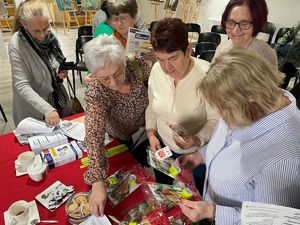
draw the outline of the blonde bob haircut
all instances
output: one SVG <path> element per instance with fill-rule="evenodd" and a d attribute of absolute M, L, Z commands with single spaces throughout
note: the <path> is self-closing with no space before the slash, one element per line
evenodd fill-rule
<path fill-rule="evenodd" d="M 116 65 L 120 65 L 122 63 L 124 64 L 126 60 L 126 55 L 125 50 L 119 41 L 112 36 L 113 35 L 109 36 L 105 34 L 106 35 L 100 35 L 97 37 L 88 42 L 84 45 L 84 60 L 86 63 L 87 68 L 93 73 L 100 69 L 104 68 L 111 63 Z"/>
<path fill-rule="evenodd" d="M 18 31 L 21 28 L 22 24 L 22 23 L 26 23 L 28 20 L 37 16 L 47 18 L 45 19 L 49 20 L 49 15 L 46 3 L 40 0 L 25 0 L 21 2 L 17 9 L 15 17 L 14 30 L 14 32 Z"/>
<path fill-rule="evenodd" d="M 217 59 L 211 64 L 210 68 L 201 83 L 199 89 L 207 103 L 219 111 L 223 119 L 229 127 L 242 127 L 247 126 L 259 120 L 273 111 L 276 103 L 278 102 L 278 98 L 282 93 L 279 87 L 278 87 L 282 81 L 281 76 L 277 69 L 264 59 L 254 52 L 243 48 L 235 48 L 215 58 Z"/>

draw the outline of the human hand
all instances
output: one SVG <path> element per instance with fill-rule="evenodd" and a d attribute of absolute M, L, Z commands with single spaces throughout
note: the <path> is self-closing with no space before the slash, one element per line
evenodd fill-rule
<path fill-rule="evenodd" d="M 192 201 L 184 199 L 182 199 L 180 203 L 179 201 L 179 205 L 183 213 L 193 222 L 197 222 L 203 219 L 214 219 L 215 217 L 215 205 L 207 202 L 205 201 Z"/>
<path fill-rule="evenodd" d="M 58 111 L 52 111 L 52 112 L 46 115 L 45 116 L 45 121 L 47 125 L 51 126 L 55 126 L 60 122 L 60 118 L 58 113 L 56 112 Z"/>
<path fill-rule="evenodd" d="M 68 71 L 66 70 L 62 70 L 58 72 L 57 75 L 60 79 L 63 79 L 67 77 L 68 73 Z"/>
<path fill-rule="evenodd" d="M 157 132 L 153 129 L 147 129 L 147 135 L 150 145 L 150 147 L 151 149 L 156 151 L 157 150 L 161 149 L 160 141 L 159 140 L 156 136 L 155 132 Z"/>
<path fill-rule="evenodd" d="M 87 74 L 83 79 L 84 84 L 89 85 L 89 83 L 90 83 L 92 78 L 92 74 Z"/>
<path fill-rule="evenodd" d="M 196 146 L 200 146 L 201 144 L 201 143 L 200 139 L 196 136 L 189 136 L 181 137 L 177 134 L 174 131 L 172 134 L 173 139 L 177 146 L 181 148 L 182 149 L 187 149 Z"/>
<path fill-rule="evenodd" d="M 193 153 L 182 155 L 176 158 L 176 162 L 183 167 L 188 169 L 192 170 L 199 165 L 205 162 L 202 156 L 199 152 L 195 152 Z"/>
<path fill-rule="evenodd" d="M 104 216 L 104 211 L 107 199 L 107 196 L 105 184 L 102 182 L 94 182 L 92 186 L 92 192 L 89 199 L 91 207 L 91 213 L 92 215 L 97 217 L 102 216 Z"/>
<path fill-rule="evenodd" d="M 152 62 L 152 66 L 157 60 L 157 59 L 154 51 L 152 47 L 149 52 L 143 54 L 143 57 L 144 59 Z"/>

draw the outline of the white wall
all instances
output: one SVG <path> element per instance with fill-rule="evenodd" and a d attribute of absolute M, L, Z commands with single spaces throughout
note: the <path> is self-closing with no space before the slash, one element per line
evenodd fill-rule
<path fill-rule="evenodd" d="M 299 13 L 300 5 L 300 0 L 266 0 L 268 5 L 269 11 L 268 21 L 275 23 L 277 27 L 277 29 L 283 26 L 290 27 L 298 21 L 300 21 L 300 11 Z M 198 23 L 201 25 L 202 31 L 209 31 L 211 26 L 211 25 L 219 23 L 222 14 L 228 1 L 229 0 L 203 0 L 202 2 L 203 4 L 200 10 L 198 19 Z M 140 3 L 141 13 L 147 23 L 151 22 L 153 19 L 153 13 L 150 5 L 148 1 L 144 0 L 137 0 L 141 2 Z M 162 3 L 160 9 L 160 19 L 166 15 L 162 9 L 165 3 Z"/>
<path fill-rule="evenodd" d="M 290 27 L 300 20 L 300 15 L 299 11 L 300 7 L 300 0 L 266 0 L 269 10 L 268 21 L 275 23 L 277 28 L 279 28 L 283 26 Z M 204 5 L 199 16 L 198 23 L 200 23 L 203 31 L 208 31 L 210 28 L 213 22 L 218 23 L 224 10 L 228 0 L 204 0 Z"/>

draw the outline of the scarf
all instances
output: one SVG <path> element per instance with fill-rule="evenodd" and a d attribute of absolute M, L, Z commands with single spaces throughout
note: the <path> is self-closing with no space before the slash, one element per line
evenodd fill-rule
<path fill-rule="evenodd" d="M 50 30 L 48 34 L 44 41 L 40 41 L 32 37 L 28 31 L 22 26 L 19 31 L 19 35 L 22 41 L 27 41 L 34 50 L 41 58 L 46 65 L 51 75 L 53 92 L 52 93 L 53 97 L 47 100 L 54 108 L 59 108 L 61 109 L 65 107 L 67 100 L 67 96 L 66 96 L 63 88 L 62 81 L 58 76 L 57 78 L 57 73 L 59 70 L 60 65 L 64 62 L 65 58 L 59 46 L 58 41 Z"/>

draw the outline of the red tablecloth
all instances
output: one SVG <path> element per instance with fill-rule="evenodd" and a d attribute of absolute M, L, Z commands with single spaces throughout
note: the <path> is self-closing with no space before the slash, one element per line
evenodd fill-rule
<path fill-rule="evenodd" d="M 18 200 L 23 200 L 30 201 L 34 200 L 36 195 L 37 195 L 58 180 L 67 185 L 73 185 L 75 189 L 75 192 L 88 191 L 90 190 L 90 186 L 86 185 L 83 180 L 83 174 L 87 169 L 80 169 L 80 160 L 77 160 L 62 166 L 49 170 L 46 179 L 40 182 L 32 181 L 27 174 L 16 178 L 14 163 L 20 153 L 31 149 L 28 145 L 22 146 L 19 144 L 13 133 L 11 133 L 0 136 L 0 152 L 1 156 L 0 163 L 0 182 L 1 187 L 0 198 L 0 212 L 2 216 L 0 224 L 4 224 L 4 220 L 3 213 L 8 210 L 9 206 L 14 202 Z M 107 205 L 106 210 L 106 214 L 113 215 L 120 217 L 123 211 L 129 207 L 142 200 L 143 196 L 141 190 L 138 189 L 122 202 L 113 208 Z M 41 220 L 42 219 L 54 219 L 59 220 L 59 224 L 68 224 L 64 207 L 64 204 L 53 212 L 51 212 L 44 207 L 36 200 Z M 110 166 L 109 175 L 125 165 L 138 163 L 129 152 L 126 151 L 109 159 L 109 164 Z M 118 144 L 115 140 L 106 147 L 109 148 L 118 145 Z M 69 119 L 77 118 L 76 116 L 68 118 Z M 154 181 L 154 179 L 150 177 L 150 181 Z"/>

